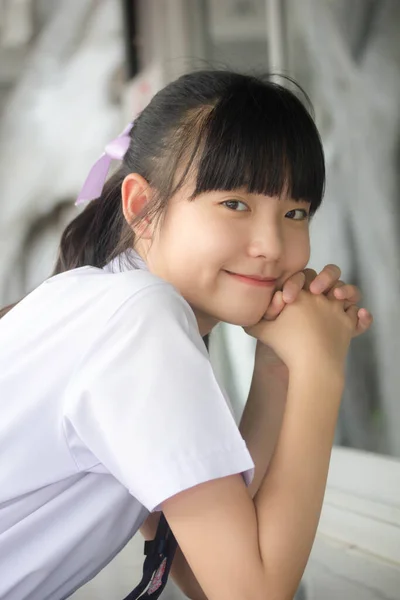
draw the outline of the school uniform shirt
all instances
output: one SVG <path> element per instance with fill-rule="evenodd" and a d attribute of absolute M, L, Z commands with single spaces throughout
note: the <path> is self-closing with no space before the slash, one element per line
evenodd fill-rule
<path fill-rule="evenodd" d="M 184 490 L 206 481 L 242 472 L 247 484 L 251 481 L 254 465 L 236 424 L 224 393 L 218 385 L 192 309 L 173 286 L 150 273 L 136 253 L 131 254 L 137 261 L 134 269 L 124 255 L 103 268 L 83 267 L 54 276 L 34 290 L 0 321 L 0 599 L 5 600 L 52 600 L 66 598 L 100 571 L 131 539 L 151 511 L 159 509 L 163 501 Z"/>

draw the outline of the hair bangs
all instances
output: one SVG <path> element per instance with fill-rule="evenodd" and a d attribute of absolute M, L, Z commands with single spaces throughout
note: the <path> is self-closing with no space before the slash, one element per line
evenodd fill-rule
<path fill-rule="evenodd" d="M 208 191 L 244 189 L 251 193 L 273 196 L 289 196 L 296 200 L 306 201 L 311 203 L 311 213 L 315 212 L 321 203 L 324 191 L 325 179 L 324 155 L 320 138 L 313 120 L 301 101 L 285 88 L 269 82 L 254 81 L 229 92 L 216 103 L 205 120 L 200 134 L 202 138 L 197 159 L 197 169 L 196 186 L 193 197 Z"/>

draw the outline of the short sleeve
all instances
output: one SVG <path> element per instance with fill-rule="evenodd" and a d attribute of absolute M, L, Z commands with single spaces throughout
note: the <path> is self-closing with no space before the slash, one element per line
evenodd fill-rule
<path fill-rule="evenodd" d="M 124 485 L 134 497 L 150 511 L 155 510 L 163 501 L 179 492 L 206 481 L 242 472 L 247 485 L 252 479 L 254 464 L 214 374 L 205 345 L 199 333 L 195 317 L 190 307 L 171 285 L 153 285 L 126 300 L 98 334 L 95 341 L 80 364 L 66 393 L 64 415 L 67 426 L 67 440 L 76 463 L 81 470 L 95 468 L 93 458 Z"/>

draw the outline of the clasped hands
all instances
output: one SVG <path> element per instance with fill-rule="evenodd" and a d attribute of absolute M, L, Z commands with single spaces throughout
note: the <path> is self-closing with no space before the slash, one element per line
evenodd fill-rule
<path fill-rule="evenodd" d="M 341 271 L 339 267 L 330 263 L 318 274 L 312 269 L 306 269 L 291 276 L 284 284 L 282 290 L 276 291 L 266 312 L 263 318 L 271 321 L 276 319 L 287 304 L 294 302 L 297 298 L 301 290 L 306 290 L 315 295 L 324 294 L 329 298 L 333 298 L 343 301 L 345 310 L 352 306 L 356 306 L 361 299 L 361 294 L 359 289 L 353 285 L 347 284 L 340 279 L 341 275 Z M 370 312 L 364 308 L 359 308 L 357 314 L 358 318 L 354 336 L 355 337 L 365 332 L 370 328 L 373 318 Z"/>

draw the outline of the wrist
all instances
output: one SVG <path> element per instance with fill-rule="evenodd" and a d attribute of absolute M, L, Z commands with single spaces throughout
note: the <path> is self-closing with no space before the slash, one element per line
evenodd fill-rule
<path fill-rule="evenodd" d="M 255 357 L 254 371 L 258 373 L 266 373 L 270 376 L 274 374 L 288 378 L 289 372 L 286 365 L 279 357 L 272 348 L 258 341 L 257 343 Z"/>
<path fill-rule="evenodd" d="M 289 378 L 291 382 L 311 381 L 316 385 L 322 389 L 328 389 L 341 394 L 343 391 L 345 383 L 345 372 L 344 365 L 332 364 L 327 362 L 315 361 L 312 364 L 308 363 L 306 367 L 299 363 L 289 368 Z"/>
<path fill-rule="evenodd" d="M 277 365 L 284 365 L 283 361 L 279 357 L 276 353 L 271 347 L 264 344 L 258 340 L 256 345 L 255 360 L 258 364 L 267 366 L 270 365 L 272 366 Z"/>

